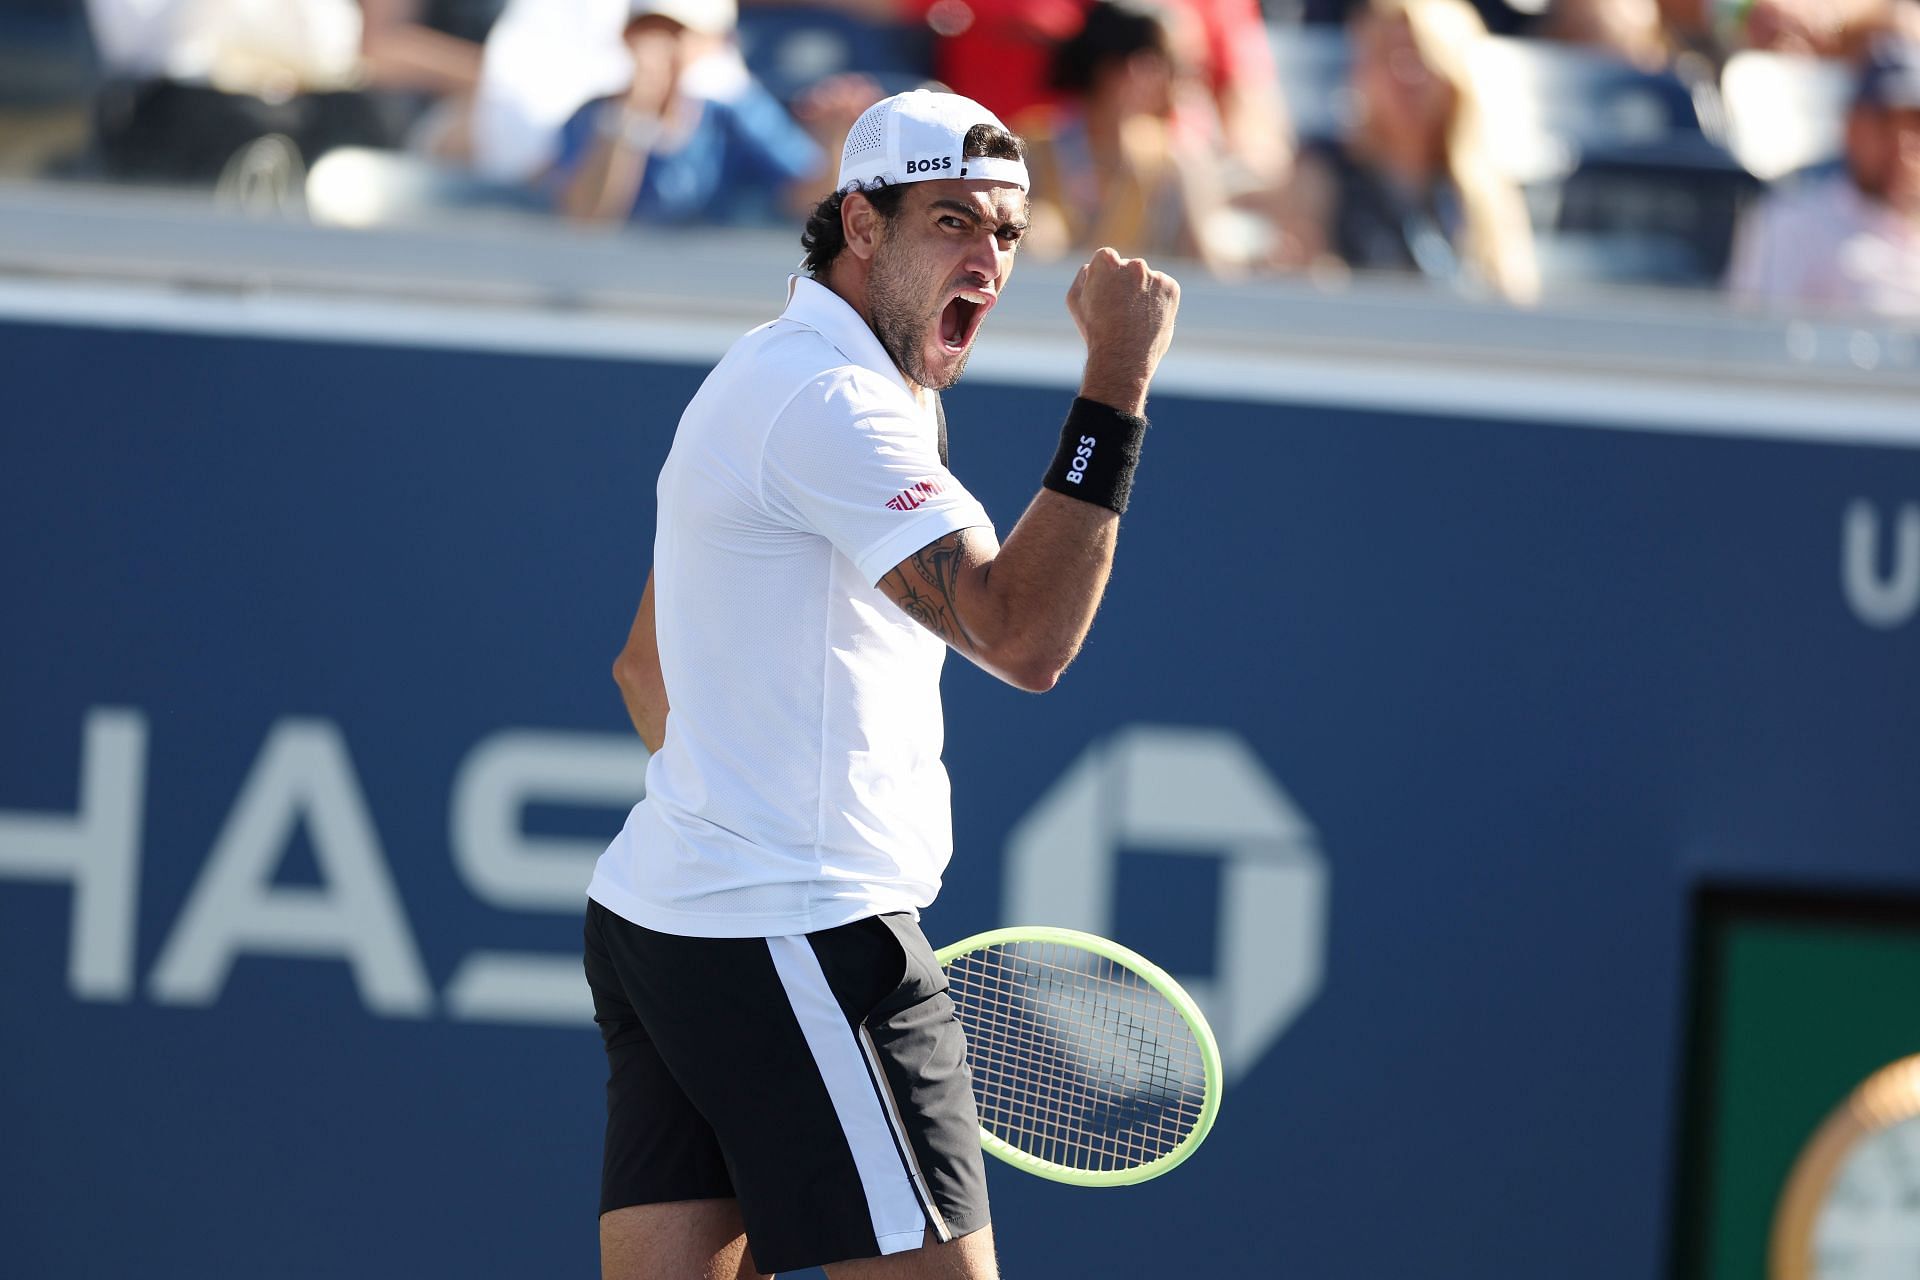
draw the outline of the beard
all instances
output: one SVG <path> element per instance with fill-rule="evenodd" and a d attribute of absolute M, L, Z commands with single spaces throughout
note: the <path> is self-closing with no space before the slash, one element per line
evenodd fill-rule
<path fill-rule="evenodd" d="M 926 366 L 924 356 L 927 338 L 940 321 L 939 311 L 928 314 L 926 301 L 912 297 L 912 283 L 916 274 L 909 254 L 888 237 L 878 247 L 868 282 L 868 304 L 875 335 L 898 367 L 914 385 L 941 392 L 955 384 L 963 374 L 970 347 L 945 374 L 936 376 Z"/>

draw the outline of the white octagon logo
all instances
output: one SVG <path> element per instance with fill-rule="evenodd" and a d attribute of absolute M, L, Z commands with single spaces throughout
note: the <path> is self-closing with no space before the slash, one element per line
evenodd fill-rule
<path fill-rule="evenodd" d="M 1201 1004 L 1214 1028 L 1230 1082 L 1252 1068 L 1318 991 L 1322 983 L 1326 930 L 1327 870 L 1311 826 L 1242 738 L 1228 730 L 1133 725 L 1089 747 L 1011 832 L 1007 849 L 1002 919 L 1009 923 L 1056 925 L 1111 937 L 1116 864 L 1121 849 L 1213 856 L 1226 860 L 1215 917 L 1215 969 L 1211 980 L 1174 975 Z"/>

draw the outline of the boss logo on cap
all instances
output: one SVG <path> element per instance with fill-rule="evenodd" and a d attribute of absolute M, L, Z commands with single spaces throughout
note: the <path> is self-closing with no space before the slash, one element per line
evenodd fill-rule
<path fill-rule="evenodd" d="M 939 158 L 919 160 L 913 159 L 908 160 L 906 166 L 906 172 L 910 174 L 919 173 L 925 173 L 948 169 L 952 168 L 952 157 L 940 157 Z"/>

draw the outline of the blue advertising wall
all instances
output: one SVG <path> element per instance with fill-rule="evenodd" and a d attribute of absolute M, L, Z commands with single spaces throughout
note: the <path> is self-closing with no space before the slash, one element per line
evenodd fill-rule
<path fill-rule="evenodd" d="M 957 854 L 925 930 L 936 943 L 1002 922 L 1013 908 L 1102 923 L 1203 990 L 1224 1026 L 1234 1078 L 1214 1136 L 1175 1174 L 1135 1189 L 1085 1192 L 992 1169 L 997 1229 L 1009 1275 L 1160 1277 L 1219 1271 L 1323 1277 L 1651 1277 L 1660 1268 L 1682 1038 L 1686 892 L 1700 881 L 1920 884 L 1920 450 L 1445 418 L 1163 394 L 1109 596 L 1083 656 L 1048 696 L 1018 694 L 954 659 L 945 679 Z M 564 873 L 616 829 L 640 763 L 609 675 L 650 554 L 653 476 L 702 366 L 9 323 L 0 453 L 0 1276 L 592 1275 L 602 1061 L 595 1032 L 575 1017 L 579 907 Z M 1061 392 L 970 382 L 948 394 L 955 466 L 1006 531 L 1031 495 L 1065 401 Z M 1044 859 L 1053 841 L 1102 874 L 1082 883 Z"/>

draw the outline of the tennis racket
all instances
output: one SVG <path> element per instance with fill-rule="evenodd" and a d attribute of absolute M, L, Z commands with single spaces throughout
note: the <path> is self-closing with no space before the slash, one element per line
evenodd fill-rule
<path fill-rule="evenodd" d="M 1016 1167 L 1048 1179 L 1083 1186 L 1129 1185 L 1164 1174 L 1190 1156 L 1214 1123 L 1222 1089 L 1222 1065 L 1214 1036 L 1195 1001 L 1164 971 L 1118 943 L 1070 929 L 1015 926 L 973 935 L 936 953 L 966 1035 L 984 1149 Z"/>

